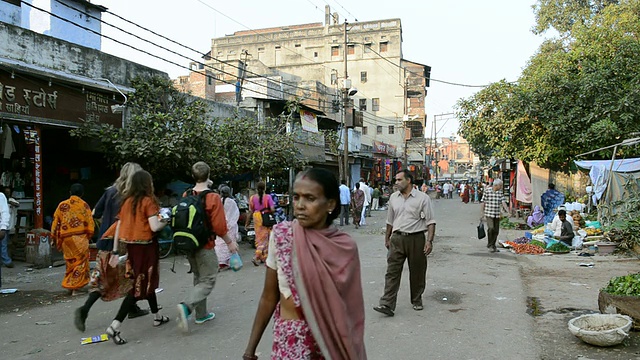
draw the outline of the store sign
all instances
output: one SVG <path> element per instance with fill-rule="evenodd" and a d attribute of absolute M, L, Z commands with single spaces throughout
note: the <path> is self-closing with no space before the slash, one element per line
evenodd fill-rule
<path fill-rule="evenodd" d="M 34 186 L 34 209 L 35 213 L 34 220 L 34 227 L 37 229 L 43 227 L 43 197 L 42 174 L 42 152 L 40 138 L 40 130 L 37 126 L 34 130 L 24 130 L 27 145 L 33 146 L 33 157 L 32 161 L 34 166 L 34 176 L 33 180 Z"/>
<path fill-rule="evenodd" d="M 111 105 L 121 104 L 125 101 L 120 94 L 85 89 L 80 85 L 60 85 L 55 80 L 51 82 L 21 74 L 13 74 L 2 71 L 0 75 L 0 116 L 9 118 L 13 116 L 20 119 L 38 118 L 48 120 L 58 120 L 70 123 L 80 123 L 84 120 L 89 120 L 121 127 L 122 121 L 122 114 L 113 112 Z"/>
<path fill-rule="evenodd" d="M 302 129 L 309 132 L 317 133 L 318 131 L 317 116 L 313 113 L 309 111 L 305 110 L 300 110 L 300 115 L 301 119 Z"/>
<path fill-rule="evenodd" d="M 385 154 L 391 156 L 396 156 L 396 146 L 395 146 L 378 141 L 373 140 L 374 153 Z"/>

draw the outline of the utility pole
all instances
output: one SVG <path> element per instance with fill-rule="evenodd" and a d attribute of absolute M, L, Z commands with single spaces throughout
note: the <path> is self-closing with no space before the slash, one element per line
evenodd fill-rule
<path fill-rule="evenodd" d="M 343 144 L 344 152 L 344 179 L 347 183 L 347 186 L 350 186 L 349 161 L 349 142 L 348 135 L 347 116 L 347 112 L 349 109 L 349 89 L 347 85 L 348 74 L 347 65 L 347 42 L 348 44 L 347 28 L 348 24 L 345 18 L 344 27 L 344 75 L 343 98 L 343 103 L 344 115 L 343 113 L 344 124 L 343 128 L 344 134 L 344 146 Z"/>

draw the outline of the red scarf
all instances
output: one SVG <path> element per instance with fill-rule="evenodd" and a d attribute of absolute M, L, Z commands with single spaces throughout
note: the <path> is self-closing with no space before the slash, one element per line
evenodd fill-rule
<path fill-rule="evenodd" d="M 362 289 L 360 264 L 357 246 L 350 236 L 332 226 L 321 230 L 303 228 L 297 221 L 293 221 L 293 260 L 295 283 L 299 293 L 305 317 L 324 355 L 330 359 L 367 360 L 364 342 L 364 305 Z"/>

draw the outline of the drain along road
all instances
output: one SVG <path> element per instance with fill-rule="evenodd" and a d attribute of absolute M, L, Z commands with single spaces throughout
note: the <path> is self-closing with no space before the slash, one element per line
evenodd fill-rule
<path fill-rule="evenodd" d="M 366 311 L 366 342 L 369 359 L 528 359 L 638 359 L 637 337 L 614 349 L 598 349 L 583 344 L 568 332 L 565 321 L 575 316 L 597 310 L 597 291 L 610 277 L 625 274 L 637 268 L 638 262 L 601 257 L 586 258 L 596 266 L 588 269 L 576 265 L 584 259 L 569 253 L 565 259 L 557 256 L 518 256 L 504 251 L 490 255 L 483 242 L 474 238 L 480 211 L 480 204 L 464 204 L 456 198 L 435 200 L 437 231 L 433 252 L 430 257 L 423 311 L 414 311 L 409 301 L 408 272 L 405 268 L 395 317 L 389 318 L 372 310 L 382 293 L 386 263 L 383 239 L 386 211 L 374 211 L 364 227 L 355 230 L 352 225 L 344 227 L 359 244 Z M 84 302 L 84 298 L 61 296 L 59 285 L 64 268 L 27 271 L 20 263 L 15 269 L 3 269 L 3 286 L 22 289 L 18 294 L 0 296 L 0 345 L 3 359 L 240 359 L 246 344 L 264 280 L 264 267 L 255 267 L 250 263 L 251 249 L 245 244 L 241 250 L 246 267 L 238 272 L 222 272 L 208 303 L 217 314 L 216 319 L 203 325 L 192 325 L 190 335 L 178 333 L 175 321 L 175 305 L 183 299 L 192 282 L 185 259 L 177 257 L 176 274 L 170 272 L 172 257 L 161 261 L 161 286 L 164 290 L 158 296 L 163 313 L 171 317 L 171 323 L 153 329 L 151 316 L 125 321 L 121 330 L 130 343 L 119 347 L 110 342 L 80 346 L 81 337 L 102 334 L 115 315 L 120 302 L 97 302 L 90 313 L 85 334 L 73 328 L 73 310 Z M 269 358 L 271 336 L 269 327 L 258 350 L 262 359 Z M 500 239 L 519 237 L 522 233 L 502 230 Z M 527 313 L 529 303 L 540 316 L 534 318 Z"/>

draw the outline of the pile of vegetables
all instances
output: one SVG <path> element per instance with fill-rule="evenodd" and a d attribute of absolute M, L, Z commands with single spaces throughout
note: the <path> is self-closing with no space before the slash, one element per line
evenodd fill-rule
<path fill-rule="evenodd" d="M 570 248 L 564 244 L 560 242 L 559 242 L 550 246 L 547 250 L 551 252 L 565 252 L 570 251 Z"/>
<path fill-rule="evenodd" d="M 546 244 L 543 242 L 537 240 L 534 240 L 530 241 L 530 244 L 533 245 L 543 248 L 543 249 L 546 248 Z"/>
<path fill-rule="evenodd" d="M 640 296 L 640 273 L 623 276 L 611 278 L 606 287 L 601 290 L 612 295 L 633 296 Z"/>
<path fill-rule="evenodd" d="M 516 223 L 510 221 L 508 217 L 503 217 L 500 221 L 500 228 L 503 229 L 513 229 L 516 227 Z"/>
<path fill-rule="evenodd" d="M 541 254 L 545 253 L 545 249 L 535 245 L 529 243 L 527 244 L 514 244 L 513 247 L 516 254 Z"/>
<path fill-rule="evenodd" d="M 516 244 L 526 244 L 530 242 L 531 241 L 527 238 L 525 237 L 519 237 L 521 238 L 514 239 L 512 242 Z"/>

